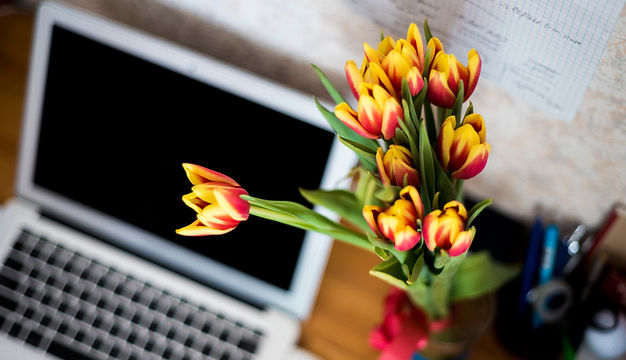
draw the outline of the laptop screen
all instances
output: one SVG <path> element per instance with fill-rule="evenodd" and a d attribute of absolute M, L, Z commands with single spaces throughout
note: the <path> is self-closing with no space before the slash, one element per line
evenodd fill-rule
<path fill-rule="evenodd" d="M 253 196 L 268 199 L 296 201 L 307 204 L 299 195 L 298 188 L 319 188 L 335 138 L 331 132 L 210 85 L 88 38 L 55 24 L 51 34 L 43 102 L 33 173 L 35 186 L 142 229 L 158 237 L 159 241 L 142 244 L 144 240 L 128 239 L 128 246 L 146 258 L 154 258 L 201 280 L 215 267 L 204 267 L 205 263 L 222 263 L 280 289 L 289 290 L 303 245 L 304 231 L 253 217 L 228 234 L 208 237 L 185 237 L 174 234 L 176 229 L 195 221 L 195 212 L 183 204 L 181 196 L 190 191 L 191 186 L 181 166 L 183 162 L 195 163 L 226 174 L 234 179 Z M 124 248 L 126 240 L 117 238 L 115 243 Z"/>

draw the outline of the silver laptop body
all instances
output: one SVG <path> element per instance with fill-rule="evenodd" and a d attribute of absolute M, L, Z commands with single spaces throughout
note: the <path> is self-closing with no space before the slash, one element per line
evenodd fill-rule
<path fill-rule="evenodd" d="M 354 161 L 353 154 L 337 142 L 310 97 L 122 25 L 62 4 L 47 2 L 41 6 L 36 19 L 18 169 L 16 198 L 5 205 L 0 214 L 0 349 L 3 358 L 30 359 L 56 357 L 70 359 L 293 359 L 301 322 L 309 317 L 332 240 L 258 219 L 245 222 L 227 236 L 190 238 L 175 235 L 174 230 L 191 222 L 195 215 L 179 198 L 191 188 L 180 163 L 193 162 L 233 176 L 251 195 L 271 199 L 297 198 L 297 187 L 336 188 Z M 290 160 L 295 152 L 299 162 Z"/>

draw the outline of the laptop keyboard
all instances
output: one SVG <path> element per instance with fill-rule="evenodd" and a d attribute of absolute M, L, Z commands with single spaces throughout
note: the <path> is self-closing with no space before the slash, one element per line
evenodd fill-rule
<path fill-rule="evenodd" d="M 205 359 L 238 360 L 255 359 L 254 355 L 263 336 L 262 332 L 248 327 L 241 322 L 205 308 L 131 276 L 31 232 L 23 231 L 19 236 L 0 270 L 0 331 L 62 359 Z"/>

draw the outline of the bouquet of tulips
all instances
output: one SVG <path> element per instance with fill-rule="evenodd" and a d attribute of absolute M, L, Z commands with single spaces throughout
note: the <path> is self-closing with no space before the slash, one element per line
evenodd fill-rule
<path fill-rule="evenodd" d="M 390 283 L 419 310 L 427 322 L 441 321 L 449 315 L 450 304 L 457 300 L 478 296 L 495 289 L 513 276 L 513 271 L 492 261 L 486 253 L 468 253 L 477 231 L 472 223 L 482 210 L 492 202 L 489 198 L 468 209 L 463 205 L 462 182 L 479 174 L 485 166 L 490 152 L 483 116 L 475 112 L 471 102 L 463 109 L 478 83 L 482 60 L 476 50 L 469 51 L 467 67 L 445 51 L 439 39 L 432 36 L 426 21 L 424 27 L 426 48 L 417 25 L 411 23 L 406 38 L 396 40 L 384 35 L 375 49 L 364 43 L 364 57 L 360 69 L 354 61 L 347 61 L 345 71 L 349 85 L 358 104 L 355 111 L 318 67 L 314 68 L 336 105 L 333 111 L 314 101 L 343 144 L 355 152 L 360 162 L 349 172 L 355 180 L 353 190 L 300 190 L 306 200 L 337 213 L 343 221 L 334 221 L 298 203 L 260 199 L 250 195 L 234 180 L 218 172 L 194 164 L 184 164 L 184 169 L 193 185 L 192 192 L 182 197 L 183 201 L 197 212 L 197 221 L 176 231 L 183 235 L 214 235 L 231 231 L 250 214 L 296 227 L 325 234 L 375 253 L 382 261 L 369 272 Z M 382 349 L 392 335 L 381 328 L 374 343 Z"/>

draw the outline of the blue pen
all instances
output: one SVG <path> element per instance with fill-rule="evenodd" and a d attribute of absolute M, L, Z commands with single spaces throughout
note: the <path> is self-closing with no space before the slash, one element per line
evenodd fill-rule
<path fill-rule="evenodd" d="M 519 315 L 523 316 L 526 310 L 528 304 L 527 295 L 533 286 L 536 273 L 539 265 L 539 261 L 541 254 L 541 249 L 543 241 L 543 235 L 544 231 L 542 222 L 540 218 L 536 218 L 536 219 L 531 230 L 530 236 L 523 272 L 522 284 L 519 302 Z"/>
<path fill-rule="evenodd" d="M 552 279 L 555 264 L 558 245 L 558 227 L 553 224 L 548 226 L 545 232 L 543 250 L 540 268 L 539 269 L 539 274 L 538 285 L 542 285 L 548 282 Z M 538 328 L 542 322 L 541 317 L 535 312 L 533 319 L 533 328 Z"/>

